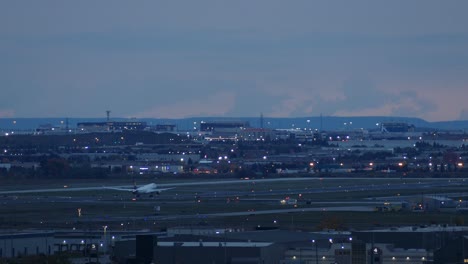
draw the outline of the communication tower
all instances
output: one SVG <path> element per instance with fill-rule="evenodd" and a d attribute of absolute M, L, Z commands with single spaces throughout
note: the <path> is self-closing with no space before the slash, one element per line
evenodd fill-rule
<path fill-rule="evenodd" d="M 264 127 L 264 120 L 263 113 L 261 113 L 260 118 L 260 128 L 263 129 Z"/>

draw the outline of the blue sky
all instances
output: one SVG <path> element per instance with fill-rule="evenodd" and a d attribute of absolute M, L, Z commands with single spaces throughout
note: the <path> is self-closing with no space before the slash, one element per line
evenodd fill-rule
<path fill-rule="evenodd" d="M 430 121 L 468 119 L 468 28 L 468 1 L 434 1 L 430 0 L 400 1 L 278 1 L 274 0 L 242 1 L 42 1 L 0 1 L 0 117 L 103 117 L 109 108 L 113 116 L 132 117 L 176 118 L 198 116 L 258 116 L 261 112 L 267 117 L 297 117 L 325 115 L 351 116 L 388 115 L 420 117 Z"/>

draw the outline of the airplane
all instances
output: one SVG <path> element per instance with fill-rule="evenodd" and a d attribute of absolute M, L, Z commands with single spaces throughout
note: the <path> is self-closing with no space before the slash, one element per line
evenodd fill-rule
<path fill-rule="evenodd" d="M 155 192 L 158 196 L 162 191 L 170 190 L 175 188 L 162 188 L 158 189 L 156 184 L 155 183 L 151 183 L 138 187 L 135 184 L 132 189 L 130 188 L 110 187 L 106 187 L 104 188 L 114 190 L 121 191 L 125 191 L 132 192 L 135 196 L 139 197 L 141 193 L 142 194 L 149 194 L 151 198 L 152 196 Z"/>

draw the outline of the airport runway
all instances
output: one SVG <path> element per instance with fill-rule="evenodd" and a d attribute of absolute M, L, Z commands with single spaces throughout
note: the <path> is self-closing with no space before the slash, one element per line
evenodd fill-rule
<path fill-rule="evenodd" d="M 222 191 L 221 188 L 215 191 L 206 191 L 202 192 L 198 189 L 184 189 L 182 193 L 176 189 L 163 192 L 160 196 L 155 195 L 153 198 L 145 198 L 148 196 L 143 194 L 141 198 L 136 199 L 152 203 L 164 200 L 165 202 L 192 201 L 196 199 L 211 200 L 219 200 L 224 202 L 229 198 L 242 197 L 243 202 L 248 199 L 261 201 L 262 197 L 277 197 L 278 202 L 288 196 L 295 196 L 309 194 L 352 192 L 361 192 L 387 190 L 422 190 L 441 187 L 465 185 L 466 182 L 446 182 L 417 183 L 379 184 L 330 187 L 303 188 L 299 189 L 294 188 L 262 190 L 255 190 L 251 189 L 244 191 Z M 108 190 L 107 187 L 84 187 L 82 188 L 42 189 L 34 189 L 14 191 L 6 191 L 0 192 L 0 201 L 18 204 L 23 203 L 61 202 L 74 203 L 93 203 L 100 204 L 133 199 L 133 195 L 129 192 L 120 192 L 120 195 L 111 195 L 116 190 Z M 74 192 L 91 190 L 104 190 L 109 191 L 108 196 L 105 192 L 97 196 L 91 196 L 63 195 L 63 193 L 69 191 Z M 401 200 L 411 196 L 392 197 L 384 197 L 366 198 L 379 200 L 386 199 L 394 199 Z M 179 183 L 178 187 L 187 186 L 197 186 L 192 183 Z M 231 184 L 238 183 L 244 183 L 244 181 L 230 181 Z M 49 193 L 48 196 L 41 196 L 40 193 Z M 20 194 L 39 194 L 24 196 Z M 56 192 L 60 195 L 49 195 Z M 216 183 L 221 184 L 222 180 Z"/>
<path fill-rule="evenodd" d="M 309 212 L 373 212 L 375 207 L 371 206 L 339 206 L 337 207 L 328 207 L 306 208 L 290 208 L 284 209 L 264 210 L 252 211 L 230 212 L 215 213 L 203 214 L 190 214 L 158 215 L 153 215 L 125 217 L 113 217 L 112 220 L 115 221 L 142 220 L 171 220 L 194 219 L 200 219 L 211 218 L 224 217 L 245 216 L 264 215 L 293 214 Z M 83 221 L 90 221 L 103 220 L 100 218 L 90 218 L 86 219 L 83 219 Z"/>
<path fill-rule="evenodd" d="M 329 181 L 352 180 L 352 178 L 274 178 L 272 179 L 226 180 L 206 181 L 157 184 L 158 188 L 196 186 L 236 184 L 280 182 L 296 182 L 301 181 L 315 183 L 322 181 Z M 428 178 L 424 178 L 418 179 L 414 178 L 410 178 L 411 181 L 418 180 L 426 182 L 430 181 L 431 183 L 407 183 L 380 185 L 373 185 L 358 186 L 347 188 L 343 187 L 327 188 L 328 191 L 359 191 L 370 190 L 378 188 L 383 188 L 386 186 L 389 188 L 397 188 L 401 187 L 408 188 L 414 187 L 419 188 L 426 188 L 438 186 L 459 185 L 467 185 L 468 183 L 463 179 L 458 180 L 454 179 Z M 134 186 L 128 185 L 122 186 L 103 186 L 81 187 L 73 187 L 65 186 L 62 188 L 47 188 L 31 189 L 1 190 L 0 195 L 17 194 L 40 193 L 65 192 L 93 191 L 100 190 L 107 190 L 110 188 L 131 188 Z M 395 180 L 391 178 L 358 178 L 355 180 L 372 180 L 377 182 Z M 318 192 L 320 192 L 318 188 L 313 188 Z"/>
<path fill-rule="evenodd" d="M 89 223 L 107 221 L 111 222 L 124 221 L 130 219 L 146 221 L 148 218 L 162 224 L 165 220 L 174 221 L 181 219 L 218 218 L 257 215 L 271 215 L 292 214 L 297 215 L 310 212 L 371 212 L 385 201 L 368 196 L 367 193 L 374 195 L 383 193 L 396 195 L 387 197 L 398 199 L 392 205 L 430 190 L 454 190 L 454 193 L 463 191 L 468 183 L 462 179 L 403 179 L 365 179 L 335 178 L 324 179 L 316 178 L 277 178 L 273 179 L 255 179 L 217 180 L 193 182 L 180 182 L 160 184 L 158 188 L 177 187 L 150 198 L 146 195 L 133 201 L 133 193 L 106 189 L 111 186 L 93 186 L 53 188 L 29 188 L 25 186 L 20 190 L 3 189 L 0 193 L 0 202 L 4 218 L 11 222 L 20 221 L 31 221 L 31 227 L 35 222 L 42 221 L 49 223 L 72 223 L 79 220 Z M 292 205 L 281 205 L 279 201 L 287 196 L 297 200 L 298 209 Z M 78 219 L 76 213 L 77 208 L 82 208 L 84 216 Z M 400 191 L 406 193 L 415 195 L 397 196 Z M 123 188 L 132 186 L 112 186 L 118 188 Z M 160 206 L 161 211 L 155 211 Z M 57 211 L 50 211 L 53 207 Z"/>
<path fill-rule="evenodd" d="M 287 181 L 291 182 L 302 181 L 316 181 L 320 179 L 316 178 L 275 178 L 273 179 L 257 179 L 247 180 L 243 179 L 237 180 L 223 180 L 209 181 L 187 182 L 174 183 L 158 184 L 158 188 L 180 187 L 187 186 L 212 185 L 238 184 L 241 183 L 251 183 L 274 182 L 278 182 Z M 0 191 L 0 195 L 9 194 L 19 194 L 34 193 L 57 192 L 68 192 L 85 191 L 106 190 L 109 188 L 133 188 L 132 185 L 122 185 L 120 186 L 103 186 L 81 187 L 71 187 L 67 186 L 62 188 L 51 188 L 29 189 L 5 190 Z"/>

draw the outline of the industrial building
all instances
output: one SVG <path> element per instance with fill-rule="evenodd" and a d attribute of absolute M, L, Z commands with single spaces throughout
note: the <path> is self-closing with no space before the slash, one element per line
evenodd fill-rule
<path fill-rule="evenodd" d="M 77 126 L 78 130 L 84 132 L 101 132 L 114 131 L 135 130 L 140 131 L 144 130 L 147 126 L 146 122 L 131 121 L 121 122 L 106 121 L 108 122 L 86 122 L 78 123 Z"/>
<path fill-rule="evenodd" d="M 250 127 L 249 122 L 239 121 L 218 121 L 214 122 L 201 122 L 200 125 L 200 131 L 205 132 L 214 132 L 229 131 L 233 131 L 238 129 Z"/>
<path fill-rule="evenodd" d="M 414 125 L 410 125 L 406 123 L 398 122 L 383 122 L 380 127 L 382 132 L 394 133 L 413 132 L 414 132 L 415 127 Z"/>

